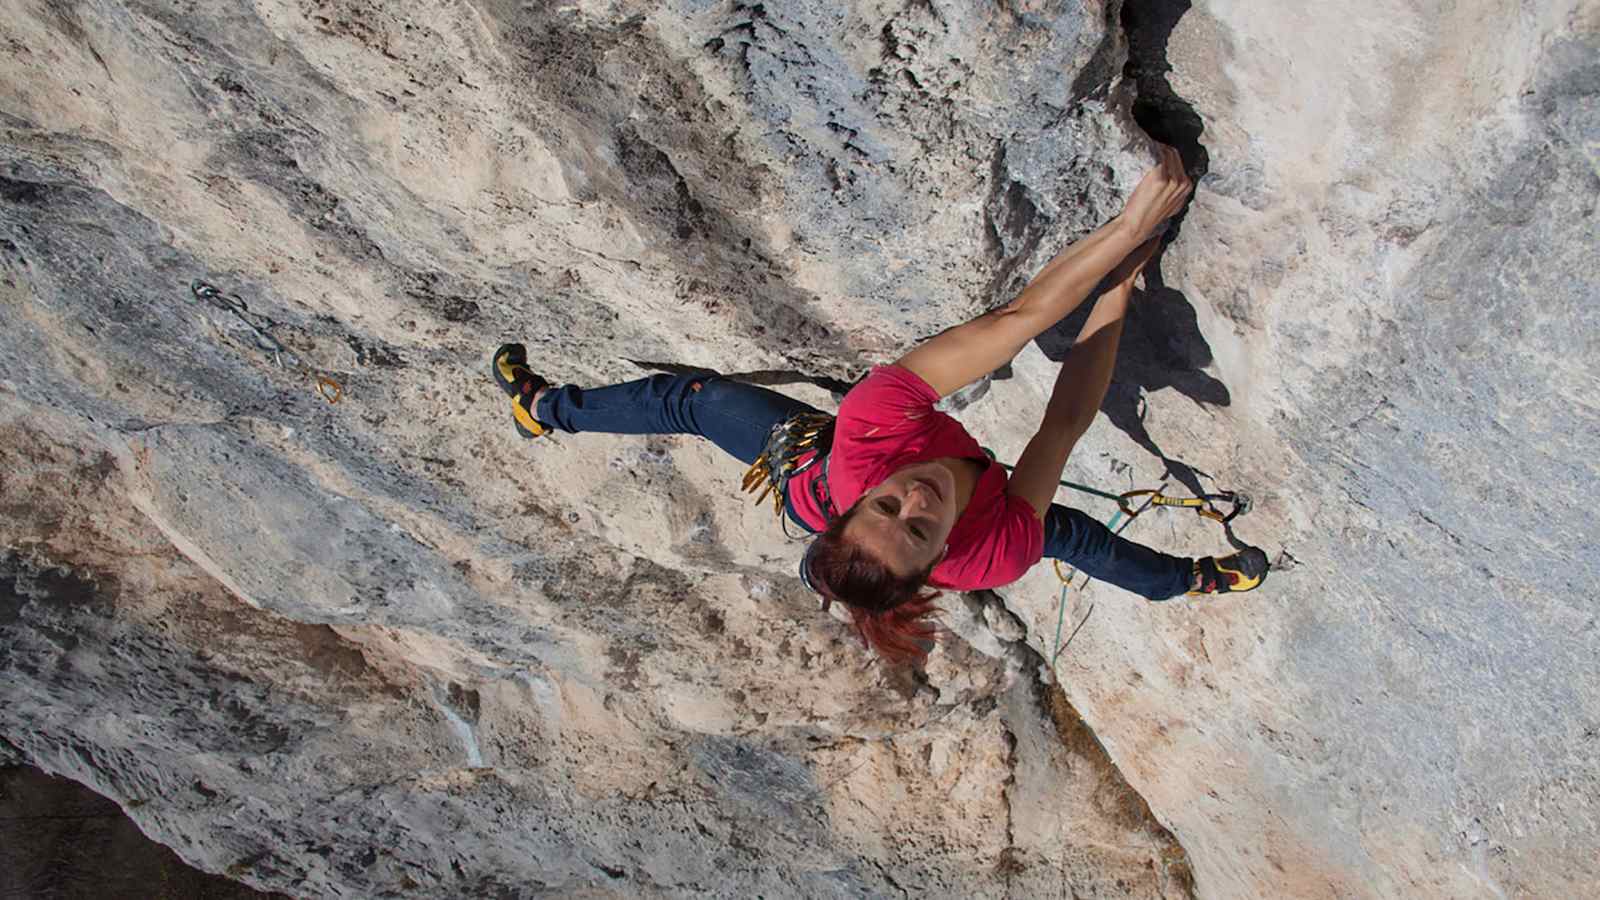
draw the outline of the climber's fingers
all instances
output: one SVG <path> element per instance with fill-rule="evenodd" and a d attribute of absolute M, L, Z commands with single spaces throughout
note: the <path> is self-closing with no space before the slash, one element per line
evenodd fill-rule
<path fill-rule="evenodd" d="M 1162 144 L 1162 166 L 1166 173 L 1166 192 L 1164 197 L 1166 217 L 1176 214 L 1182 207 L 1192 190 L 1192 181 L 1188 178 L 1180 153 L 1173 147 Z"/>
<path fill-rule="evenodd" d="M 1158 164 L 1147 172 L 1128 199 L 1120 217 L 1130 230 L 1141 239 L 1152 236 L 1162 223 L 1180 210 L 1192 189 L 1192 183 L 1185 173 L 1181 157 L 1175 149 L 1161 144 L 1158 151 Z"/>

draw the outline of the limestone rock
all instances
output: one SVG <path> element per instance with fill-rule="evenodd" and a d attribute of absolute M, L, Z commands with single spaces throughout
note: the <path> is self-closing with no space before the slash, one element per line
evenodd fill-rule
<path fill-rule="evenodd" d="M 1206 369 L 1157 381 L 1127 339 L 1118 377 L 1138 385 L 1147 413 L 1135 431 L 1097 428 L 1079 452 L 1083 475 L 1111 475 L 1095 460 L 1160 449 L 1175 475 L 1252 492 L 1256 509 L 1236 524 L 1237 537 L 1266 547 L 1278 566 L 1260 594 L 1144 607 L 1107 590 L 1058 673 L 1070 699 L 1189 853 L 1204 896 L 1588 896 L 1600 885 L 1600 685 L 1594 555 L 1586 548 L 1597 526 L 1590 450 L 1600 419 L 1584 395 L 1594 387 L 1600 269 L 1594 264 L 1600 177 L 1600 10 L 1592 3 L 1420 4 L 1383 12 L 1369 3 L 1264 10 L 1228 2 L 1198 2 L 1180 16 L 1150 17 L 1167 68 L 1145 64 L 1140 97 L 1165 98 L 1153 111 L 1186 146 L 1210 168 L 1159 274 L 1165 295 L 1192 306 L 1201 343 L 1173 338 L 1170 322 L 1129 326 L 1154 331 L 1153 356 L 1183 361 L 1205 346 Z M 1170 513 L 1138 519 L 1129 534 L 1157 544 L 1224 553 L 1223 535 L 1205 521 Z M 1051 578 L 1040 572 L 1004 595 L 1045 642 L 1055 624 Z M 1170 467 L 1139 465 L 1141 481 Z"/>
<path fill-rule="evenodd" d="M 78 4 L 38 0 L 0 22 L 0 763 L 23 762 L 94 788 L 193 866 L 296 896 L 636 895 L 808 896 L 1585 896 L 1599 881 L 1594 515 L 1595 224 L 1599 14 L 1585 2 L 1249 7 L 1229 2 L 924 4 L 268 1 L 228 8 L 147 0 Z M 1207 175 L 1130 321 L 1104 416 L 1075 453 L 1068 477 L 1109 487 L 1242 488 L 1256 501 L 1235 535 L 1268 548 L 1278 569 L 1253 596 L 1152 605 L 1091 583 L 1067 601 L 1045 566 L 993 598 L 945 597 L 952 637 L 919 675 L 878 667 L 792 577 L 795 554 L 768 513 L 738 500 L 739 466 L 691 439 L 576 435 L 533 446 L 517 438 L 485 367 L 494 345 L 524 339 L 549 377 L 591 385 L 684 366 L 732 372 L 827 407 L 864 368 L 1009 297 L 1055 250 L 1112 215 L 1150 157 L 1143 125 Z M 951 406 L 1004 461 L 1032 434 L 1071 321 Z M 1138 518 L 1129 535 L 1180 553 L 1222 552 L 1215 525 L 1176 510 Z M 1052 646 L 1063 616 L 1084 626 L 1066 649 Z"/>

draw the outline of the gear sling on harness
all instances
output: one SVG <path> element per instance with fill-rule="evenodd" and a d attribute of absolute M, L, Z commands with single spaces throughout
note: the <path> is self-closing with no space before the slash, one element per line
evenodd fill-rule
<path fill-rule="evenodd" d="M 781 517 L 788 482 L 820 462 L 824 463 L 832 444 L 835 417 L 825 413 L 805 411 L 774 425 L 761 452 L 746 472 L 743 481 L 743 489 L 746 493 L 757 494 L 755 502 L 759 504 L 771 496 L 774 512 Z M 831 502 L 820 504 L 826 514 L 831 508 Z"/>

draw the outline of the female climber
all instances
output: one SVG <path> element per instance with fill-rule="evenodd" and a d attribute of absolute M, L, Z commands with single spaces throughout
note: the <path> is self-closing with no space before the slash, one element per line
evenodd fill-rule
<path fill-rule="evenodd" d="M 793 422 L 827 419 L 806 403 L 713 374 L 660 375 L 596 389 L 551 385 L 528 368 L 524 346 L 510 343 L 495 351 L 491 368 L 497 382 L 510 397 L 518 433 L 534 438 L 550 431 L 701 435 L 757 471 L 774 472 L 784 516 L 816 536 L 801 562 L 801 578 L 828 603 L 844 604 L 866 643 L 891 661 L 918 663 L 932 646 L 935 589 L 974 590 L 1012 583 L 1043 557 L 1058 559 L 1094 577 L 1158 602 L 1176 595 L 1247 591 L 1259 586 L 1269 567 L 1264 552 L 1252 548 L 1221 558 L 1172 557 L 1122 538 L 1082 512 L 1052 502 L 1069 453 L 1095 417 L 1107 390 L 1133 284 L 1158 247 L 1158 230 L 1183 206 L 1192 188 L 1175 149 L 1161 147 L 1158 164 L 1141 179 L 1119 215 L 1051 260 L 1012 302 L 926 340 L 891 365 L 876 367 L 844 396 L 828 442 L 794 439 Z M 955 419 L 933 408 L 939 399 L 1009 362 L 1025 345 L 1072 312 L 1104 280 L 1108 286 L 1095 303 L 1061 367 L 1040 425 L 1009 477 Z"/>

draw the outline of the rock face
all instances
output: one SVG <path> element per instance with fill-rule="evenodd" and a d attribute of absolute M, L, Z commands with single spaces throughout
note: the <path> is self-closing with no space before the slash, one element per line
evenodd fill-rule
<path fill-rule="evenodd" d="M 1345 4 L 1262 15 L 1259 7 L 1197 2 L 1166 38 L 1171 95 L 1191 101 L 1210 170 L 1161 273 L 1194 307 L 1231 403 L 1194 416 L 1170 390 L 1151 393 L 1145 428 L 1162 450 L 1256 494 L 1258 510 L 1239 522 L 1239 535 L 1277 551 L 1280 570 L 1261 597 L 1179 611 L 1102 601 L 1116 612 L 1089 625 L 1060 673 L 1071 696 L 1136 787 L 1189 851 L 1202 892 L 1219 896 L 1591 896 L 1600 888 L 1600 613 L 1593 556 L 1596 412 L 1600 221 L 1600 8 L 1592 3 L 1419 4 L 1409 11 L 1364 14 Z M 1053 609 L 1034 608 L 1029 630 L 1053 624 Z"/>
<path fill-rule="evenodd" d="M 1174 896 L 1582 896 L 1600 885 L 1600 707 L 1593 494 L 1596 197 L 1600 195 L 1600 16 L 1593 3 L 1341 5 L 1299 11 L 1215 3 L 771 4 L 261 2 L 222 10 L 174 3 L 33 1 L 0 21 L 0 503 L 0 763 L 24 762 L 93 787 L 194 866 L 294 896 L 354 895 Z M 1008 297 L 1059 247 L 1110 216 L 1149 158 L 1143 126 L 1208 174 L 1128 327 L 1115 385 L 1068 476 L 1106 486 L 1239 487 L 1255 499 L 1235 537 L 1265 546 L 1278 563 L 1265 591 L 1235 599 L 1150 605 L 1098 584 L 1061 596 L 1047 566 L 994 595 L 945 598 L 952 631 L 923 674 L 883 669 L 792 578 L 796 554 L 769 515 L 738 500 L 738 465 L 691 439 L 577 435 L 531 446 L 517 438 L 485 366 L 493 345 L 523 338 L 550 378 L 592 385 L 685 366 L 732 372 L 824 405 L 867 366 Z M 1004 459 L 1014 459 L 1040 415 L 1066 328 L 963 399 L 962 419 Z M 1199 555 L 1227 546 L 1209 522 L 1163 510 L 1136 519 L 1131 537 Z"/>

